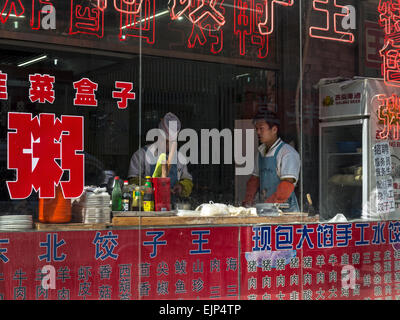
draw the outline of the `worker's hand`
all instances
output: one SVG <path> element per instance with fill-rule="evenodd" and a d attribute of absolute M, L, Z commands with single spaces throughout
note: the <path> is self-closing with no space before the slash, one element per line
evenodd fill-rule
<path fill-rule="evenodd" d="M 183 186 L 179 183 L 176 183 L 172 190 L 172 193 L 179 196 L 181 195 L 183 190 Z"/>
<path fill-rule="evenodd" d="M 242 206 L 247 207 L 251 207 L 253 204 L 255 196 L 259 188 L 260 182 L 259 178 L 255 176 L 251 176 L 246 185 L 246 193 L 245 198 L 242 203 Z"/>
<path fill-rule="evenodd" d="M 285 203 L 289 198 L 294 191 L 295 187 L 293 183 L 288 181 L 281 181 L 281 182 L 278 186 L 276 192 L 269 197 L 265 202 L 268 203 Z"/>

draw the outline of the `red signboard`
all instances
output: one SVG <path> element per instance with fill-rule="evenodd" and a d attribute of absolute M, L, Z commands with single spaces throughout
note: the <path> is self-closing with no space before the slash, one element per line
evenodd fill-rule
<path fill-rule="evenodd" d="M 400 222 L 394 221 L 333 224 L 293 225 L 266 225 L 242 227 L 208 227 L 119 230 L 51 232 L 0 233 L 0 298 L 9 300 L 84 299 L 102 300 L 137 299 L 147 300 L 178 299 L 273 299 L 335 300 L 340 299 L 400 299 Z"/>
<path fill-rule="evenodd" d="M 400 223 L 386 221 L 374 223 L 361 222 L 357 223 L 337 224 L 265 226 L 242 228 L 241 233 L 242 252 L 240 261 L 242 273 L 241 278 L 241 299 L 290 300 L 323 300 L 400 299 L 400 271 L 399 230 Z"/>

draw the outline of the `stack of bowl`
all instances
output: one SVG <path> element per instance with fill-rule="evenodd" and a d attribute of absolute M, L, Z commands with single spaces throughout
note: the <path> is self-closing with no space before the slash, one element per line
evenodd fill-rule
<path fill-rule="evenodd" d="M 33 227 L 32 215 L 2 215 L 4 216 L 0 216 L 0 231 L 16 231 L 21 230 L 32 229 Z"/>
<path fill-rule="evenodd" d="M 87 190 L 82 202 L 83 210 L 83 222 L 90 224 L 105 223 L 109 223 L 111 218 L 110 197 L 105 188 L 100 190 L 99 188 L 93 191 Z"/>

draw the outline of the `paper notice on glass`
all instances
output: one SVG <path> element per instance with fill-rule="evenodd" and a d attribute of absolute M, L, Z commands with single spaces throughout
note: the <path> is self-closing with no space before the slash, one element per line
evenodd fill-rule
<path fill-rule="evenodd" d="M 386 178 L 378 179 L 376 182 L 376 209 L 378 214 L 383 214 L 393 212 L 395 211 L 394 190 L 393 189 L 393 180 L 391 176 Z"/>
<path fill-rule="evenodd" d="M 373 149 L 374 159 L 375 169 L 375 173 L 377 178 L 386 176 L 392 174 L 391 154 L 390 149 L 389 142 L 379 142 L 381 143 L 376 143 Z"/>

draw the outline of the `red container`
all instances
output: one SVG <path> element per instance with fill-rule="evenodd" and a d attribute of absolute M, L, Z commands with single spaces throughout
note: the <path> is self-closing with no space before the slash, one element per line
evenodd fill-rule
<path fill-rule="evenodd" d="M 56 188 L 56 194 L 54 199 L 39 199 L 39 213 L 38 218 L 41 223 L 66 223 L 70 222 L 72 218 L 71 209 L 71 199 L 65 199 L 63 195 L 62 190 L 60 184 Z"/>
<path fill-rule="evenodd" d="M 155 211 L 170 211 L 171 209 L 171 197 L 170 182 L 170 178 L 152 178 L 152 181 L 154 189 L 154 191 Z"/>

